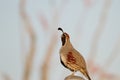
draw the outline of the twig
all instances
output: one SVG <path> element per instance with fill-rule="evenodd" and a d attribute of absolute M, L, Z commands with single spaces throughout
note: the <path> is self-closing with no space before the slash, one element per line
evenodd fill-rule
<path fill-rule="evenodd" d="M 4 79 L 5 80 L 11 80 L 11 77 L 7 74 L 3 73 L 2 75 Z"/>
<path fill-rule="evenodd" d="M 30 43 L 30 49 L 29 50 L 31 51 L 28 52 L 28 56 L 27 56 L 25 64 L 25 68 L 24 73 L 23 80 L 29 80 L 29 77 L 31 72 L 33 59 L 35 54 L 35 41 L 36 43 L 35 39 L 36 39 L 34 31 L 33 31 L 31 23 L 29 17 L 28 17 L 26 12 L 25 9 L 26 4 L 26 0 L 21 0 L 20 3 L 20 14 L 25 25 L 25 27 L 27 31 L 29 34 L 31 42 L 30 41 L 31 45 Z"/>
<path fill-rule="evenodd" d="M 5 80 L 12 80 L 10 75 L 9 75 L 4 72 L 0 71 L 1 76 L 0 77 L 1 77 Z"/>
<path fill-rule="evenodd" d="M 92 60 L 92 62 L 95 58 L 97 50 L 98 46 L 97 48 L 98 44 L 98 43 L 102 34 L 104 29 L 105 29 L 105 24 L 107 17 L 111 4 L 111 0 L 106 0 L 102 11 L 99 23 L 97 29 L 95 30 L 94 35 L 92 41 L 90 53 L 88 58 L 91 58 L 88 60 Z"/>
<path fill-rule="evenodd" d="M 48 74 L 49 64 L 52 57 L 52 54 L 54 50 L 55 46 L 57 42 L 57 38 L 56 35 L 53 35 L 47 50 L 46 49 L 47 53 L 46 51 L 46 56 L 45 56 L 41 70 L 42 72 L 41 71 L 42 75 L 42 80 L 48 80 Z M 40 80 L 41 80 L 41 79 L 40 78 Z"/>
<path fill-rule="evenodd" d="M 114 63 L 113 62 L 119 54 L 120 42 L 120 37 L 116 42 L 115 46 L 110 55 L 105 63 L 103 67 L 107 69 L 109 66 L 110 68 L 110 64 Z"/>
<path fill-rule="evenodd" d="M 43 63 L 41 70 L 42 72 L 41 71 L 42 75 L 42 80 L 48 80 L 48 73 L 49 67 L 48 69 L 50 62 L 50 61 L 52 57 L 51 55 L 52 55 L 54 49 L 57 42 L 57 40 L 56 33 L 53 34 L 56 34 L 52 36 L 52 40 L 50 42 L 50 46 L 49 44 L 47 51 L 46 49 L 47 52 L 44 60 Z M 60 14 L 66 5 L 64 4 L 66 4 L 64 0 L 63 4 L 61 4 L 59 11 L 56 9 L 58 7 L 54 7 L 52 13 L 53 11 L 52 24 L 50 25 L 48 25 L 54 27 L 54 28 L 59 25 L 57 25 L 59 21 L 59 18 L 61 14 Z M 51 2 L 52 2 L 52 1 L 51 0 Z M 40 78 L 40 80 L 41 80 L 41 79 Z"/>

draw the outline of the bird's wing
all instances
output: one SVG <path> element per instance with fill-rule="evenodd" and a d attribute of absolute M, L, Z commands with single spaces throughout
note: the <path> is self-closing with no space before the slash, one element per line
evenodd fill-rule
<path fill-rule="evenodd" d="M 73 49 L 72 53 L 73 51 L 73 55 L 76 59 L 76 66 L 77 64 L 80 68 L 84 68 L 85 70 L 86 67 L 86 63 L 83 57 L 77 50 Z"/>
<path fill-rule="evenodd" d="M 80 72 L 84 73 L 82 74 L 84 75 L 90 80 L 91 80 L 91 79 L 88 74 L 86 66 L 86 63 L 83 57 L 77 50 L 73 50 L 72 52 L 74 53 L 73 56 L 76 57 L 76 65 L 80 66 L 79 67 Z"/>

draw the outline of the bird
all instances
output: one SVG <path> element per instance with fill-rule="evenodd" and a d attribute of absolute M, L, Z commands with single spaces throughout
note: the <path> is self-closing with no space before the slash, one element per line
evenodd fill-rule
<path fill-rule="evenodd" d="M 64 32 L 62 28 L 60 27 L 59 26 L 58 30 L 62 31 L 61 40 L 62 44 L 62 48 L 61 46 L 59 53 L 60 53 L 60 60 L 62 65 L 74 73 L 72 73 L 73 76 L 76 71 L 80 71 L 88 80 L 92 80 L 91 79 L 88 73 L 85 60 L 83 56 L 75 49 L 70 41 L 70 37 L 68 33 Z"/>

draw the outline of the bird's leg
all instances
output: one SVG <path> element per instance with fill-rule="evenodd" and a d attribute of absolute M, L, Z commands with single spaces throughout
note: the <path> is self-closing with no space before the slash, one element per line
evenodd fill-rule
<path fill-rule="evenodd" d="M 75 69 L 71 75 L 72 76 L 74 76 L 75 72 Z"/>

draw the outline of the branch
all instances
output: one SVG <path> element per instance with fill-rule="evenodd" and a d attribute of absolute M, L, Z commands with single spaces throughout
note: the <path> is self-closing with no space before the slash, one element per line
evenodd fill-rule
<path fill-rule="evenodd" d="M 47 53 L 46 51 L 46 56 L 45 56 L 41 70 L 42 72 L 41 71 L 42 76 L 42 80 L 48 80 L 48 74 L 49 64 L 52 57 L 52 54 L 54 50 L 55 46 L 57 42 L 57 38 L 56 35 L 53 35 L 47 50 L 46 49 Z M 55 34 L 56 34 L 56 33 L 55 32 Z M 41 79 L 40 78 L 40 80 L 41 80 Z"/>
<path fill-rule="evenodd" d="M 119 54 L 120 42 L 120 37 L 116 42 L 114 48 L 106 61 L 103 67 L 104 69 L 108 69 L 106 68 L 110 67 L 110 65 L 114 62 L 112 61 L 116 61 L 115 60 Z"/>
<path fill-rule="evenodd" d="M 111 0 L 106 0 L 104 6 L 102 10 L 101 16 L 99 21 L 98 26 L 94 33 L 93 40 L 92 41 L 91 48 L 89 56 L 90 60 L 96 59 L 95 58 L 97 50 L 98 46 L 97 48 L 98 44 L 98 43 L 102 34 L 104 29 L 105 29 L 105 24 L 107 17 L 111 4 Z"/>
<path fill-rule="evenodd" d="M 30 37 L 31 42 L 30 43 L 30 47 L 27 58 L 26 57 L 25 68 L 24 73 L 23 80 L 29 80 L 30 75 L 32 67 L 32 63 L 34 58 L 35 52 L 35 47 L 36 37 L 34 32 L 32 28 L 33 27 L 29 18 L 25 10 L 26 2 L 26 0 L 20 0 L 20 7 L 19 5 L 20 10 L 20 14 L 23 21 L 25 25 L 25 29 L 26 29 Z"/>

